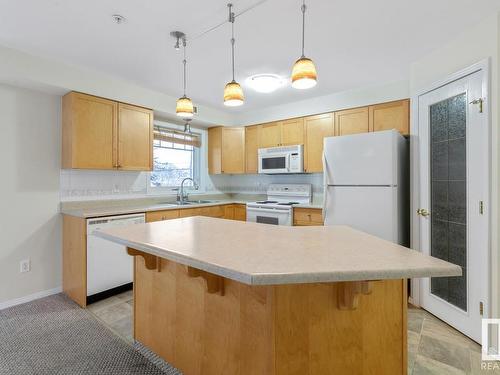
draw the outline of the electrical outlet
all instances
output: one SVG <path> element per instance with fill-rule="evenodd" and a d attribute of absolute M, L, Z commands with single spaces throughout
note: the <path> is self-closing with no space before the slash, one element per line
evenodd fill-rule
<path fill-rule="evenodd" d="M 30 272 L 31 270 L 31 264 L 30 259 L 27 259 L 20 261 L 20 271 L 21 273 Z"/>

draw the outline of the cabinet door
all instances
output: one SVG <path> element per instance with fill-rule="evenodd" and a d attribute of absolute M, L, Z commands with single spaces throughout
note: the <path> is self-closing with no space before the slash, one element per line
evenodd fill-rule
<path fill-rule="evenodd" d="M 235 205 L 228 205 L 224 206 L 224 219 L 233 220 L 234 220 L 235 211 L 234 206 Z"/>
<path fill-rule="evenodd" d="M 310 173 L 322 172 L 323 168 L 322 164 L 323 144 L 323 139 L 334 135 L 334 121 L 332 112 L 327 114 L 325 114 L 307 117 L 304 119 L 305 135 L 305 172 Z"/>
<path fill-rule="evenodd" d="M 322 209 L 304 208 L 294 208 L 294 226 L 312 226 L 323 225 Z"/>
<path fill-rule="evenodd" d="M 265 124 L 260 125 L 259 142 L 260 148 L 275 147 L 279 146 L 281 143 L 281 127 L 279 122 L 275 122 L 271 123 Z"/>
<path fill-rule="evenodd" d="M 246 221 L 246 205 L 240 204 L 235 204 L 234 207 L 234 215 L 233 219 L 235 220 L 242 221 Z"/>
<path fill-rule="evenodd" d="M 396 129 L 403 135 L 409 135 L 409 99 L 404 100 L 374 105 L 369 107 L 369 124 L 370 131 L 376 131 Z"/>
<path fill-rule="evenodd" d="M 287 120 L 281 122 L 281 145 L 295 145 L 304 144 L 304 118 L 298 118 L 296 119 Z"/>
<path fill-rule="evenodd" d="M 259 137 L 259 126 L 250 126 L 245 128 L 245 140 L 246 162 L 246 173 L 258 173 L 258 159 Z"/>
<path fill-rule="evenodd" d="M 209 174 L 222 174 L 222 127 L 214 127 L 208 129 L 208 166 Z"/>
<path fill-rule="evenodd" d="M 222 127 L 222 173 L 227 174 L 240 174 L 245 173 L 245 127 Z"/>
<path fill-rule="evenodd" d="M 152 154 L 153 132 L 153 113 L 151 110 L 126 104 L 120 103 L 119 106 L 118 132 L 118 169 L 127 170 L 148 171 L 152 170 Z"/>
<path fill-rule="evenodd" d="M 84 94 L 72 92 L 63 97 L 63 137 L 62 164 L 63 168 L 100 169 L 114 169 L 116 165 L 116 146 L 114 142 L 117 129 L 118 109 L 118 103 L 113 101 Z"/>
<path fill-rule="evenodd" d="M 369 124 L 368 107 L 363 107 L 359 108 L 352 109 L 335 112 L 335 135 L 339 136 L 344 135 L 354 134 L 361 133 L 365 133 L 369 131 Z"/>

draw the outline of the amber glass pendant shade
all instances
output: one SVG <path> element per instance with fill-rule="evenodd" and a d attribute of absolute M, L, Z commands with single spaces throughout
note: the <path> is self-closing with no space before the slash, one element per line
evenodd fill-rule
<path fill-rule="evenodd" d="M 226 85 L 224 91 L 224 105 L 229 106 L 241 106 L 244 102 L 244 96 L 243 91 L 239 83 L 233 80 Z"/>
<path fill-rule="evenodd" d="M 193 117 L 194 109 L 193 104 L 190 98 L 183 96 L 177 100 L 176 108 L 176 112 L 177 116 L 184 118 L 191 118 Z"/>
<path fill-rule="evenodd" d="M 296 61 L 293 67 L 292 74 L 292 87 L 299 89 L 306 89 L 314 87 L 317 83 L 317 72 L 313 61 L 306 57 L 302 57 Z"/>

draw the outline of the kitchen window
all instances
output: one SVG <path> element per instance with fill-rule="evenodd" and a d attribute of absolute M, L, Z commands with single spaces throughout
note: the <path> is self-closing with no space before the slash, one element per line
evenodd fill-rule
<path fill-rule="evenodd" d="M 200 159 L 200 153 L 201 139 L 200 135 L 196 133 L 188 134 L 177 130 L 158 126 L 154 126 L 153 156 L 153 170 L 150 175 L 150 187 L 152 190 L 159 189 L 173 189 L 178 188 L 184 178 L 190 177 L 199 183 Z"/>

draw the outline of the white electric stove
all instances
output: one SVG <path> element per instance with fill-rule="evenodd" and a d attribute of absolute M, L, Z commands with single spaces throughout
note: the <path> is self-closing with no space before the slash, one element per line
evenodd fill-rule
<path fill-rule="evenodd" d="M 261 223 L 277 225 L 292 225 L 293 217 L 293 205 L 311 203 L 312 195 L 311 184 L 270 184 L 267 190 L 267 199 L 263 201 L 251 202 L 246 204 L 247 210 L 247 221 Z"/>

